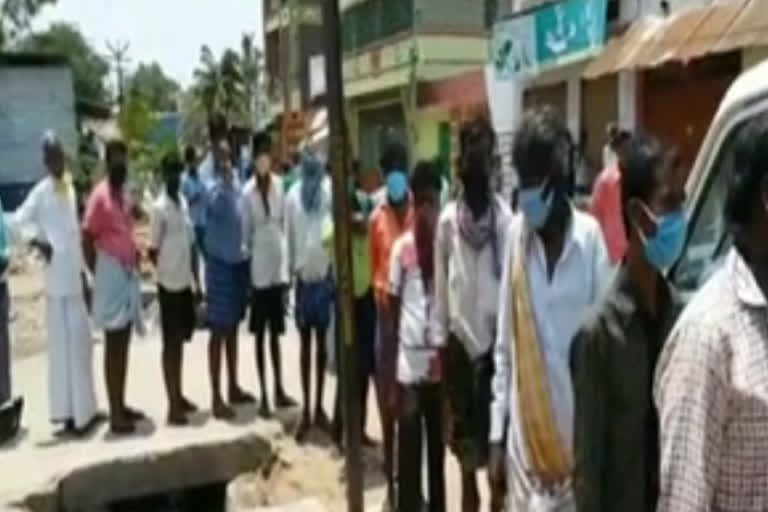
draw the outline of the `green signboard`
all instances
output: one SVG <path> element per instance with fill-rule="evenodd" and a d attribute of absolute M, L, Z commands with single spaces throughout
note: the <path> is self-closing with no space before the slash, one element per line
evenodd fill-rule
<path fill-rule="evenodd" d="M 494 27 L 491 49 L 491 55 L 497 75 L 501 78 L 508 78 L 521 75 L 534 75 L 541 71 L 581 59 L 599 51 L 605 43 L 607 0 L 566 0 L 562 2 L 547 5 L 527 14 L 498 22 Z"/>

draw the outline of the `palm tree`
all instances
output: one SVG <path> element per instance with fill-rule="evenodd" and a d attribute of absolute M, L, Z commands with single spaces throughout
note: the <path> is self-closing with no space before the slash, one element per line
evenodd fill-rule
<path fill-rule="evenodd" d="M 254 43 L 254 36 L 250 33 L 246 33 L 242 35 L 241 46 L 241 66 L 245 96 L 247 103 L 247 114 L 249 123 L 256 123 L 258 99 L 257 95 L 261 85 L 261 81 L 263 58 L 263 53 Z"/>
<path fill-rule="evenodd" d="M 245 112 L 246 99 L 240 55 L 235 51 L 231 49 L 227 49 L 222 56 L 219 66 L 220 80 L 220 106 L 226 116 L 242 117 Z"/>
<path fill-rule="evenodd" d="M 201 46 L 200 61 L 200 66 L 194 72 L 195 84 L 193 87 L 193 92 L 207 115 L 210 116 L 219 106 L 219 100 L 221 88 L 221 74 L 219 65 L 208 45 Z"/>

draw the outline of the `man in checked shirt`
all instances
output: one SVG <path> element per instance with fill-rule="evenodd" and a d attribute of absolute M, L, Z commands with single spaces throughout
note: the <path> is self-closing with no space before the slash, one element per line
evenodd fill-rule
<path fill-rule="evenodd" d="M 660 419 L 661 451 L 661 474 L 658 512 L 717 511 L 768 511 L 768 357 L 768 166 L 768 114 L 763 113 L 739 128 L 726 160 L 727 186 L 724 213 L 726 223 L 734 244 L 723 267 L 719 269 L 690 302 L 672 332 L 659 361 L 654 391 Z"/>

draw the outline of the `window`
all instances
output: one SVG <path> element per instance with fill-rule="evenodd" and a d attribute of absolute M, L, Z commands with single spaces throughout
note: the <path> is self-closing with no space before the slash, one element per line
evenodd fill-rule
<path fill-rule="evenodd" d="M 343 48 L 345 52 L 359 50 L 382 39 L 395 35 L 412 27 L 414 20 L 414 0 L 367 0 L 348 9 L 342 15 L 342 32 Z"/>
<path fill-rule="evenodd" d="M 761 101 L 749 108 L 745 107 L 740 114 L 741 121 L 727 126 L 728 133 L 722 140 L 711 170 L 705 173 L 705 184 L 697 198 L 690 217 L 687 240 L 681 258 L 672 271 L 672 281 L 683 294 L 688 294 L 696 291 L 719 266 L 733 243 L 727 232 L 723 214 L 727 183 L 726 167 L 737 130 L 750 119 L 768 109 L 768 102 Z"/>

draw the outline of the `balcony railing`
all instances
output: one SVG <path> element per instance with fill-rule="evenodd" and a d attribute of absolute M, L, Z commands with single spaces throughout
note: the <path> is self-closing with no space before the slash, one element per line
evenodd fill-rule
<path fill-rule="evenodd" d="M 342 16 L 342 43 L 344 52 L 352 52 L 361 50 L 378 41 L 395 35 L 411 28 L 414 23 L 414 0 L 368 0 L 347 9 Z"/>

